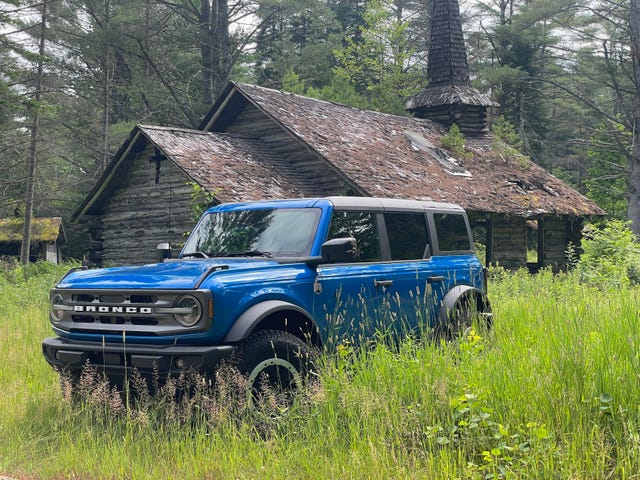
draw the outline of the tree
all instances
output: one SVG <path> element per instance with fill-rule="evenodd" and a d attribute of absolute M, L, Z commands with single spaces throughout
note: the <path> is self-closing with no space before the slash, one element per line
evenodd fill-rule
<path fill-rule="evenodd" d="M 633 133 L 630 147 L 629 158 L 630 171 L 629 180 L 629 217 L 632 222 L 632 229 L 636 235 L 640 235 L 640 143 L 638 140 L 638 135 L 640 124 L 640 0 L 630 0 L 629 28 L 630 32 L 630 51 L 633 68 L 633 91 L 632 100 L 628 116 L 631 129 Z"/>
<path fill-rule="evenodd" d="M 614 2 L 603 0 L 588 5 L 577 19 L 580 28 L 575 29 L 574 44 L 580 45 L 580 49 L 574 53 L 573 61 L 565 66 L 565 74 L 549 81 L 557 88 L 588 109 L 591 134 L 586 136 L 597 140 L 598 149 L 589 148 L 588 171 L 599 176 L 588 180 L 588 184 L 599 181 L 605 184 L 617 180 L 615 167 L 610 159 L 625 158 L 625 168 L 627 207 L 627 216 L 636 235 L 640 235 L 640 152 L 637 147 L 636 130 L 640 100 L 640 89 L 638 69 L 638 55 L 636 50 L 639 46 L 640 30 L 637 23 L 639 6 L 637 0 Z"/>
<path fill-rule="evenodd" d="M 26 151 L 28 147 L 28 137 L 20 119 L 27 117 L 26 103 L 18 88 L 21 80 L 21 62 L 18 61 L 24 49 L 16 38 L 23 28 L 18 21 L 16 17 L 22 13 L 23 7 L 17 3 L 7 3 L 0 13 L 0 25 L 2 25 L 0 38 L 0 90 L 0 216 L 24 216 L 23 204 L 24 196 L 24 178 Z"/>
<path fill-rule="evenodd" d="M 544 144 L 548 134 L 553 103 L 545 79 L 554 73 L 559 50 L 557 34 L 560 26 L 575 12 L 575 0 L 563 0 L 559 1 L 539 0 L 519 2 L 515 0 L 499 0 L 492 3 L 482 3 L 481 7 L 485 15 L 483 20 L 489 23 L 488 27 L 482 23 L 490 45 L 490 56 L 485 57 L 482 72 L 500 106 L 500 114 L 516 127 L 524 143 L 524 153 L 543 166 L 550 166 Z"/>
<path fill-rule="evenodd" d="M 277 1 L 267 0 L 261 2 L 256 13 L 260 19 L 260 24 L 256 34 L 255 63 L 255 80 L 258 84 L 274 88 L 282 88 L 285 75 L 294 74 L 308 87 L 321 87 L 331 81 L 332 51 L 340 45 L 341 34 L 340 26 L 333 12 L 325 2 L 316 0 Z"/>
<path fill-rule="evenodd" d="M 404 113 L 404 100 L 417 93 L 422 86 L 426 75 L 414 56 L 416 52 L 409 40 L 408 23 L 405 19 L 405 2 L 385 2 L 381 0 L 373 0 L 368 3 L 363 15 L 364 25 L 360 27 L 358 33 L 346 39 L 344 47 L 335 51 L 337 65 L 334 69 L 335 75 L 349 82 L 358 94 L 366 98 L 369 108 L 385 112 L 400 114 Z"/>
<path fill-rule="evenodd" d="M 43 89 L 44 66 L 47 24 L 48 4 L 48 0 L 42 0 L 40 7 L 40 18 L 39 35 L 38 56 L 36 64 L 34 98 L 31 107 L 31 112 L 32 121 L 31 125 L 29 153 L 27 163 L 27 172 L 25 202 L 25 211 L 21 250 L 21 261 L 24 265 L 29 263 L 30 257 L 31 232 L 33 211 L 34 195 L 34 189 L 38 149 L 38 140 L 40 120 L 40 113 Z"/>

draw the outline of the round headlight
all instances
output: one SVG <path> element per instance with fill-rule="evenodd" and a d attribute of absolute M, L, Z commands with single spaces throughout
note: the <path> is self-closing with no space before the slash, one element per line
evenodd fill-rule
<path fill-rule="evenodd" d="M 177 322 L 182 326 L 187 327 L 191 327 L 197 324 L 202 317 L 203 308 L 198 299 L 190 295 L 186 295 L 179 298 L 174 305 L 174 315 Z"/>
<path fill-rule="evenodd" d="M 63 319 L 64 311 L 63 307 L 64 305 L 64 300 L 61 294 L 56 294 L 51 297 L 50 307 L 50 311 L 51 317 L 54 321 L 58 322 Z"/>

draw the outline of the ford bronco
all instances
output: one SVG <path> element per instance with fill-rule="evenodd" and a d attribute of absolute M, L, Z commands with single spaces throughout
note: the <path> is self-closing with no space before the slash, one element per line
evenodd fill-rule
<path fill-rule="evenodd" d="M 56 336 L 43 341 L 44 358 L 58 370 L 78 374 L 87 363 L 104 372 L 111 381 L 122 382 L 135 368 L 145 376 L 154 372 L 164 377 L 193 369 L 210 374 L 222 361 L 234 362 L 253 387 L 265 379 L 281 387 L 300 383 L 310 367 L 313 351 L 347 341 L 357 343 L 380 337 L 429 332 L 449 338 L 464 331 L 474 318 L 490 324 L 491 314 L 483 266 L 475 255 L 467 215 L 460 206 L 435 202 L 361 197 L 332 197 L 222 204 L 208 210 L 190 234 L 177 258 L 170 258 L 170 245 L 159 245 L 162 261 L 150 265 L 96 269 L 77 268 L 67 273 L 50 292 L 50 320 Z"/>

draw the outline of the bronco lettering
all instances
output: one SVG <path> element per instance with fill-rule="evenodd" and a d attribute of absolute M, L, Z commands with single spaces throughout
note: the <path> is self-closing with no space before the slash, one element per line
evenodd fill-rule
<path fill-rule="evenodd" d="M 132 307 L 110 306 L 77 305 L 74 305 L 74 312 L 97 313 L 114 313 L 137 314 L 152 314 L 152 308 L 148 307 Z"/>

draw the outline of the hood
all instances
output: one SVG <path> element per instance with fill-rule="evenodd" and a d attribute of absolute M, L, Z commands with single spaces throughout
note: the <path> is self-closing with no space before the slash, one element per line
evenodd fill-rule
<path fill-rule="evenodd" d="M 73 271 L 63 278 L 56 287 L 61 288 L 96 289 L 193 289 L 205 275 L 208 272 L 256 268 L 278 264 L 272 260 L 254 259 L 244 259 L 221 259 L 174 261 L 138 266 L 105 268 Z"/>

